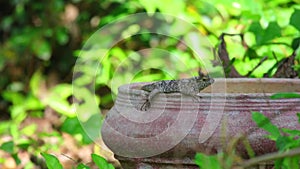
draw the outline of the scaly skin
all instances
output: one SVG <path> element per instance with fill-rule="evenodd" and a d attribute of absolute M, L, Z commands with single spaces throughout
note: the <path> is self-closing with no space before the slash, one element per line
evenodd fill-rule
<path fill-rule="evenodd" d="M 149 92 L 148 97 L 145 103 L 142 105 L 141 110 L 145 110 L 146 111 L 151 105 L 151 101 L 156 94 L 161 93 L 174 93 L 178 92 L 183 94 L 188 95 L 195 97 L 196 97 L 196 94 L 213 83 L 214 79 L 204 75 L 200 75 L 200 76 L 189 78 L 188 79 L 172 80 L 158 81 L 141 87 L 142 90 Z"/>

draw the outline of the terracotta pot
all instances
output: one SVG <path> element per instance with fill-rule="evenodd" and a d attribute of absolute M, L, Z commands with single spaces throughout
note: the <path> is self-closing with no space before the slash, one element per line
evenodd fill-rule
<path fill-rule="evenodd" d="M 145 93 L 138 89 L 146 83 L 138 83 L 121 86 L 114 106 L 108 114 L 102 128 L 102 136 L 105 143 L 117 156 L 124 168 L 181 168 L 198 168 L 192 163 L 196 152 L 201 152 L 209 154 L 216 153 L 224 147 L 234 138 L 243 136 L 247 139 L 256 155 L 260 155 L 270 152 L 276 151 L 275 144 L 264 137 L 267 133 L 261 129 L 260 130 L 252 120 L 251 112 L 255 111 L 260 112 L 269 117 L 273 123 L 280 127 L 295 129 L 300 129 L 296 113 L 300 111 L 300 99 L 270 99 L 270 95 L 279 92 L 300 92 L 300 79 L 259 79 L 238 78 L 234 79 L 216 79 L 215 83 L 210 87 L 201 92 L 199 101 L 192 97 L 182 95 L 178 93 L 164 94 L 160 94 L 155 97 L 152 103 L 151 108 L 147 111 L 140 111 L 139 108 L 145 101 Z M 242 142 L 236 146 L 238 153 L 247 158 L 247 153 Z"/>

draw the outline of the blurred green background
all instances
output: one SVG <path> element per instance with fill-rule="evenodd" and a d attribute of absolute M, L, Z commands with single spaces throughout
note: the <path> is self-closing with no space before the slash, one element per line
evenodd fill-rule
<path fill-rule="evenodd" d="M 90 36 L 100 28 L 118 19 L 135 13 L 146 12 L 150 14 L 154 12 L 160 12 L 179 17 L 194 25 L 204 36 L 208 38 L 212 46 L 217 50 L 222 41 L 220 37 L 223 33 L 240 35 L 236 36 L 224 36 L 229 58 L 229 64 L 235 68 L 241 76 L 256 77 L 272 77 L 283 62 L 292 57 L 293 63 L 286 64 L 296 72 L 300 70 L 299 62 L 300 58 L 299 46 L 300 42 L 300 0 L 213 0 L 209 1 L 175 0 L 155 0 L 151 1 L 143 0 L 98 0 L 51 0 L 47 1 L 27 0 L 0 1 L 0 75 L 0 169 L 8 166 L 33 168 L 41 165 L 39 153 L 47 151 L 70 155 L 72 159 L 84 161 L 88 160 L 78 154 L 85 150 L 85 154 L 94 152 L 99 153 L 102 149 L 92 146 L 92 140 L 86 135 L 77 119 L 72 100 L 72 82 L 74 65 L 80 54 L 86 52 L 81 49 Z M 129 37 L 120 42 L 110 49 L 106 57 L 100 62 L 96 57 L 95 62 L 100 65 L 101 70 L 97 74 L 95 89 L 97 104 L 103 115 L 113 104 L 113 99 L 116 94 L 118 86 L 126 83 L 138 81 L 150 81 L 191 76 L 179 73 L 190 71 L 197 73 L 200 66 L 192 51 L 173 38 L 159 35 L 145 34 Z M 149 48 L 156 48 L 166 50 L 178 58 L 167 62 L 163 57 L 156 57 L 155 61 L 147 61 L 148 67 L 167 67 L 179 60 L 190 67 L 179 66 L 167 72 L 157 69 L 149 69 L 138 73 L 130 71 L 120 74 L 119 65 L 130 56 L 138 63 L 142 63 L 142 57 L 135 52 Z M 178 29 L 182 38 L 188 38 L 189 32 L 178 25 L 170 25 Z M 92 80 L 82 79 L 84 85 L 93 84 Z M 67 149 L 65 143 L 74 145 L 75 149 Z M 123 29 L 124 33 L 134 31 L 132 28 Z M 127 67 L 136 67 L 130 61 Z M 66 163 L 74 162 L 67 158 Z M 258 64 L 258 68 L 249 74 Z"/>

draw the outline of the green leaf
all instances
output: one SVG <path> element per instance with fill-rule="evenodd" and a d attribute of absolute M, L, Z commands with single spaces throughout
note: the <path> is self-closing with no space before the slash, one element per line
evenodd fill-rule
<path fill-rule="evenodd" d="M 63 28 L 59 28 L 61 29 L 57 29 L 56 34 L 56 38 L 57 42 L 61 45 L 65 45 L 69 40 L 69 37 L 66 30 Z"/>
<path fill-rule="evenodd" d="M 68 117 L 75 117 L 76 115 L 75 109 L 74 105 L 70 104 L 68 101 L 68 97 L 72 95 L 72 85 L 68 84 L 60 84 L 51 89 L 51 92 L 49 96 L 45 100 L 46 104 L 48 105 L 59 113 L 60 113 Z"/>
<path fill-rule="evenodd" d="M 81 163 L 75 168 L 78 169 L 89 169 L 91 168 Z"/>
<path fill-rule="evenodd" d="M 20 132 L 26 136 L 31 136 L 35 133 L 37 128 L 37 124 L 32 124 L 25 126 Z"/>
<path fill-rule="evenodd" d="M 8 133 L 9 130 L 11 125 L 12 121 L 1 121 L 0 126 L 0 135 L 5 134 L 3 133 Z"/>
<path fill-rule="evenodd" d="M 255 123 L 256 121 L 257 126 L 267 131 L 271 134 L 270 137 L 275 140 L 281 135 L 278 127 L 272 124 L 270 120 L 264 115 L 262 113 L 256 112 L 252 112 L 252 118 Z"/>
<path fill-rule="evenodd" d="M 286 148 L 286 146 L 290 141 L 291 140 L 287 137 L 278 137 L 276 141 L 276 146 L 278 150 L 285 150 Z"/>
<path fill-rule="evenodd" d="M 262 43 L 263 41 L 263 31 L 264 31 L 259 22 L 257 21 L 258 22 L 254 22 L 250 25 L 249 30 L 249 32 L 253 32 L 255 36 L 256 42 L 258 45 Z"/>
<path fill-rule="evenodd" d="M 45 153 L 41 153 L 41 154 L 44 158 L 46 162 L 47 168 L 50 169 L 63 169 L 63 167 L 60 163 L 58 159 L 54 156 L 50 154 Z"/>
<path fill-rule="evenodd" d="M 282 130 L 283 132 L 288 134 L 294 137 L 296 137 L 300 136 L 300 130 L 295 130 L 286 128 L 282 128 Z"/>
<path fill-rule="evenodd" d="M 275 165 L 275 169 L 281 169 L 283 165 L 283 159 L 277 159 L 279 160 L 275 160 L 274 165 Z"/>
<path fill-rule="evenodd" d="M 91 138 L 87 135 L 87 133 L 83 130 L 82 126 L 79 121 L 76 117 L 72 118 L 67 118 L 62 125 L 61 130 L 62 131 L 70 134 L 74 136 L 74 135 L 79 134 L 82 136 L 82 141 L 84 144 L 88 144 L 92 142 Z M 98 131 L 101 129 L 98 127 L 95 129 Z"/>
<path fill-rule="evenodd" d="M 34 54 L 39 58 L 45 61 L 48 61 L 50 59 L 52 50 L 50 44 L 45 40 L 37 39 L 39 40 L 34 40 L 31 47 Z"/>
<path fill-rule="evenodd" d="M 67 118 L 62 125 L 61 130 L 62 131 L 66 132 L 72 135 L 77 134 L 82 132 L 82 128 L 80 123 L 76 117 L 72 117 L 74 118 Z"/>
<path fill-rule="evenodd" d="M 13 141 L 9 141 L 4 143 L 0 146 L 0 150 L 1 149 L 11 154 L 14 152 L 14 142 Z"/>
<path fill-rule="evenodd" d="M 249 28 L 249 31 L 254 33 L 255 35 L 256 42 L 258 46 L 261 45 L 262 45 L 267 42 L 274 39 L 274 38 L 282 36 L 281 35 L 281 29 L 277 22 L 270 22 L 267 28 L 265 29 L 264 30 L 258 21 L 257 22 L 253 22 Z"/>
<path fill-rule="evenodd" d="M 99 168 L 100 169 L 114 169 L 114 166 L 113 165 L 108 163 L 104 158 L 95 154 L 93 154 L 91 155 L 94 162 Z"/>
<path fill-rule="evenodd" d="M 13 103 L 13 105 L 23 104 L 22 103 L 24 102 L 25 98 L 20 92 L 9 91 L 7 90 L 3 92 L 2 93 L 2 97 L 7 101 L 9 101 Z"/>
<path fill-rule="evenodd" d="M 299 32 L 300 30 L 300 18 L 299 20 L 300 16 L 300 10 L 299 9 L 295 9 L 294 13 L 292 14 L 290 20 L 290 24 L 295 27 Z"/>
<path fill-rule="evenodd" d="M 275 93 L 277 94 L 272 94 L 274 95 L 270 96 L 271 99 L 275 99 L 290 98 L 300 98 L 300 94 L 296 93 Z"/>
<path fill-rule="evenodd" d="M 28 139 L 20 141 L 19 141 L 17 145 L 18 148 L 25 150 L 27 150 L 29 146 L 31 146 L 37 142 L 31 139 L 27 140 Z"/>
<path fill-rule="evenodd" d="M 20 158 L 19 158 L 17 153 L 13 153 L 15 154 L 12 154 L 12 156 L 15 161 L 17 165 L 21 164 L 21 162 Z"/>
<path fill-rule="evenodd" d="M 270 22 L 268 26 L 264 32 L 264 37 L 263 37 L 265 42 L 269 41 L 277 37 L 280 37 L 281 35 L 281 28 L 278 24 L 277 22 Z"/>
<path fill-rule="evenodd" d="M 292 47 L 295 52 L 300 46 L 300 37 L 293 39 L 292 43 Z"/>
<path fill-rule="evenodd" d="M 200 168 L 207 169 L 222 169 L 220 162 L 219 163 L 218 156 L 216 155 L 209 156 L 199 153 L 197 153 L 195 157 L 195 162 Z"/>
<path fill-rule="evenodd" d="M 42 82 L 43 78 L 41 71 L 37 70 L 39 71 L 36 71 L 33 75 L 30 80 L 30 89 L 36 97 L 38 96 L 41 82 Z"/>

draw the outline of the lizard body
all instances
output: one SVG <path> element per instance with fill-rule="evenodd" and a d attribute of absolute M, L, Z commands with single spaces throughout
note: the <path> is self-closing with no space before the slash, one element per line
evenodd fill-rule
<path fill-rule="evenodd" d="M 142 86 L 141 89 L 145 91 L 149 92 L 148 96 L 146 101 L 141 108 L 141 110 L 147 110 L 150 106 L 151 101 L 156 94 L 161 93 L 174 93 L 178 92 L 183 94 L 188 95 L 195 97 L 196 97 L 196 94 L 213 83 L 215 79 L 213 79 L 208 76 L 202 75 L 201 75 L 194 77 L 185 79 L 175 80 L 169 80 L 159 81 L 149 84 Z"/>

